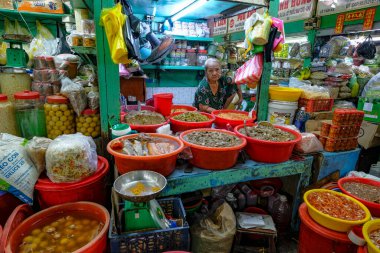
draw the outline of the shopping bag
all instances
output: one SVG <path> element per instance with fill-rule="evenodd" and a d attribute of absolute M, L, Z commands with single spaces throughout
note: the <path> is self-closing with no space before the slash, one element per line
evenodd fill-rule
<path fill-rule="evenodd" d="M 236 71 L 235 79 L 235 83 L 237 84 L 256 83 L 260 80 L 263 68 L 263 54 L 256 54 L 253 58 L 249 60 Z"/>

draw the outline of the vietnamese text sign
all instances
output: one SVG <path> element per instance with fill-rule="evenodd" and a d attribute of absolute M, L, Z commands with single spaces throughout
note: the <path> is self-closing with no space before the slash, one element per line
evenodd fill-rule
<path fill-rule="evenodd" d="M 345 19 L 345 14 L 339 14 L 337 18 L 335 30 L 335 34 L 339 34 L 343 32 L 344 23 Z"/>
<path fill-rule="evenodd" d="M 214 23 L 213 32 L 213 36 L 218 35 L 223 35 L 227 33 L 227 19 L 223 19 L 219 20 L 215 22 Z"/>
<path fill-rule="evenodd" d="M 347 13 L 346 13 L 345 17 L 345 21 L 349 21 L 360 20 L 364 18 L 365 10 L 360 10 L 362 11 L 358 11 Z"/>
<path fill-rule="evenodd" d="M 335 3 L 331 0 L 326 0 L 328 1 L 318 1 L 317 11 L 317 15 L 320 16 L 328 15 L 336 13 L 340 13 L 355 10 L 364 8 L 373 7 L 380 5 L 380 0 L 337 0 L 337 3 Z M 335 4 L 335 9 L 334 7 Z"/>
<path fill-rule="evenodd" d="M 285 22 L 289 22 L 293 21 L 306 19 L 311 17 L 315 6 L 315 1 L 313 0 L 280 0 L 278 12 L 278 18 L 282 19 Z"/>
<path fill-rule="evenodd" d="M 371 30 L 373 26 L 374 19 L 376 10 L 376 8 L 370 8 L 365 11 L 365 13 L 363 26 L 363 30 Z"/>

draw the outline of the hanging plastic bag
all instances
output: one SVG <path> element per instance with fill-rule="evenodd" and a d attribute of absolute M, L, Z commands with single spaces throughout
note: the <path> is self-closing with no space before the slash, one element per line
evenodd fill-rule
<path fill-rule="evenodd" d="M 272 21 L 270 17 L 268 16 L 264 18 L 264 20 L 262 22 L 260 21 L 255 24 L 252 30 L 249 35 L 249 39 L 252 44 L 257 45 L 266 45 L 268 42 L 271 25 L 272 25 Z"/>
<path fill-rule="evenodd" d="M 285 39 L 284 24 L 283 20 L 273 17 L 272 18 L 272 26 L 277 28 L 280 35 L 276 37 L 274 41 L 273 46 L 272 48 L 277 50 L 282 51 L 279 49 L 275 49 L 280 45 L 281 45 L 285 43 Z M 282 48 L 282 46 L 279 47 Z"/>
<path fill-rule="evenodd" d="M 82 111 L 87 107 L 87 96 L 85 91 L 83 87 L 79 84 L 74 82 L 70 79 L 66 77 L 62 79 L 61 84 L 62 82 L 61 93 L 64 95 L 69 98 L 71 104 L 77 116 L 80 116 Z"/>
<path fill-rule="evenodd" d="M 63 182 L 74 182 L 82 180 L 95 172 L 97 168 L 97 159 L 96 146 L 92 138 L 85 136 L 80 133 L 68 135 L 62 135 L 53 140 L 50 144 L 46 152 L 46 165 L 47 175 L 51 181 L 56 183 Z"/>
<path fill-rule="evenodd" d="M 256 54 L 253 58 L 249 60 L 236 71 L 235 78 L 235 83 L 237 84 L 256 83 L 260 80 L 263 68 L 263 54 Z"/>
<path fill-rule="evenodd" d="M 372 38 L 373 37 L 369 34 L 363 43 L 361 43 L 358 47 L 356 51 L 358 55 L 363 57 L 366 59 L 374 59 L 374 58 L 376 54 L 376 46 L 373 41 Z"/>
<path fill-rule="evenodd" d="M 128 51 L 124 41 L 122 28 L 125 23 L 126 19 L 126 15 L 122 14 L 122 7 L 120 3 L 117 3 L 114 7 L 105 9 L 102 10 L 100 21 L 100 25 L 104 27 L 109 45 L 112 59 L 115 64 L 121 63 L 126 64 L 130 62 L 128 58 Z"/>

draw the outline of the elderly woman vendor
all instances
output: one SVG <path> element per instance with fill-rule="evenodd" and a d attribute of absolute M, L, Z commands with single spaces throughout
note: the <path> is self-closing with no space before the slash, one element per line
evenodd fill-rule
<path fill-rule="evenodd" d="M 240 88 L 235 84 L 228 84 L 225 79 L 221 77 L 221 67 L 220 63 L 217 59 L 211 58 L 206 61 L 205 66 L 205 78 L 200 82 L 194 98 L 193 106 L 197 107 L 200 111 L 207 112 L 211 112 L 215 110 L 226 109 L 230 104 L 233 99 L 237 93 L 239 97 L 238 105 L 242 100 L 242 94 Z"/>

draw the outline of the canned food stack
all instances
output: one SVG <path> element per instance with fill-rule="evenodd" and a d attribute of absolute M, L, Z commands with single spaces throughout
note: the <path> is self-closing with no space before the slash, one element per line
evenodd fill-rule
<path fill-rule="evenodd" d="M 355 109 L 335 109 L 333 116 L 333 120 L 327 120 L 322 122 L 322 124 L 319 139 L 324 147 L 325 150 L 329 152 L 333 152 L 351 150 L 356 148 L 358 144 L 358 136 L 360 129 L 361 124 L 364 116 L 364 113 Z"/>

